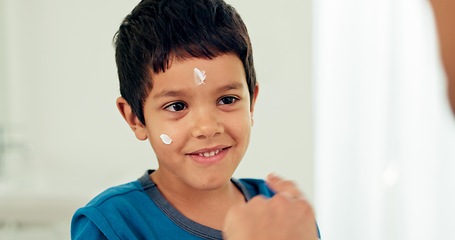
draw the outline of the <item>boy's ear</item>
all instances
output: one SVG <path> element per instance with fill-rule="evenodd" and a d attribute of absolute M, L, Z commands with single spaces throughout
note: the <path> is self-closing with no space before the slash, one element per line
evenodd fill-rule
<path fill-rule="evenodd" d="M 252 126 L 254 124 L 254 120 L 253 116 L 254 110 L 255 105 L 259 90 L 259 85 L 257 82 L 254 89 L 254 94 L 253 94 L 251 103 L 250 112 L 251 118 L 251 122 Z"/>
<path fill-rule="evenodd" d="M 136 138 L 142 141 L 147 139 L 147 132 L 145 127 L 138 118 L 132 111 L 131 107 L 123 97 L 118 97 L 116 103 L 117 107 L 121 114 L 135 134 Z"/>

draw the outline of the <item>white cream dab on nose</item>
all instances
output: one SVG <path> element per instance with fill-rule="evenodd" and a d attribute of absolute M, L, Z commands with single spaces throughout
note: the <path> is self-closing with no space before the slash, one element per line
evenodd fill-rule
<path fill-rule="evenodd" d="M 194 79 L 197 85 L 205 84 L 206 75 L 205 71 L 201 70 L 197 68 L 194 68 Z"/>
<path fill-rule="evenodd" d="M 160 137 L 163 142 L 163 143 L 168 145 L 172 143 L 172 139 L 167 135 L 165 134 L 161 134 Z"/>

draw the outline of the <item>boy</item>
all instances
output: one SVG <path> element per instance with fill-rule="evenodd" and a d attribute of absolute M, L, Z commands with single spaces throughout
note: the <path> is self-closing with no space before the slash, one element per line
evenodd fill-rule
<path fill-rule="evenodd" d="M 225 218 L 233 206 L 241 206 L 256 196 L 272 197 L 274 193 L 264 181 L 252 179 L 231 180 L 232 175 L 243 157 L 248 146 L 255 102 L 258 94 L 251 44 L 245 25 L 235 9 L 220 0 L 142 0 L 124 20 L 115 36 L 116 56 L 121 96 L 117 100 L 118 109 L 138 139 L 149 141 L 157 157 L 159 169 L 147 171 L 139 180 L 109 189 L 97 196 L 85 207 L 78 210 L 73 217 L 71 233 L 73 239 L 222 239 L 222 228 L 229 239 L 241 239 L 241 227 L 225 226 Z M 277 192 L 286 192 L 273 198 L 270 203 L 287 207 L 288 218 L 302 225 L 304 219 L 309 219 L 310 232 L 287 225 L 298 230 L 295 234 L 291 231 L 283 231 L 279 236 L 292 237 L 310 234 L 311 239 L 317 239 L 313 213 L 306 201 L 300 199 L 300 193 L 292 184 L 271 176 L 269 186 Z M 264 202 L 264 198 L 256 197 L 252 204 Z M 237 212 L 242 212 L 241 207 L 237 207 Z M 234 211 L 232 219 L 237 219 Z"/>

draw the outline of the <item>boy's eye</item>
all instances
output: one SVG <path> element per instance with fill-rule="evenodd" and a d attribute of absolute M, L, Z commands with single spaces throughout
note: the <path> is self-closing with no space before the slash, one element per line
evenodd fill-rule
<path fill-rule="evenodd" d="M 181 111 L 187 108 L 186 104 L 182 102 L 177 102 L 170 104 L 165 107 L 165 111 L 166 110 L 173 112 Z"/>
<path fill-rule="evenodd" d="M 237 101 L 238 101 L 238 98 L 231 96 L 227 96 L 229 97 L 224 97 L 220 99 L 218 103 L 219 105 L 232 104 Z"/>

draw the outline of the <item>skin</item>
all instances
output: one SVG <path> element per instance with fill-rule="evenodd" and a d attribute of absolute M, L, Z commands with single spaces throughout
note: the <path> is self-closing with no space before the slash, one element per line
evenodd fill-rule
<path fill-rule="evenodd" d="M 447 89 L 448 93 L 449 101 L 451 105 L 453 113 L 455 114 L 455 30 L 454 26 L 455 20 L 455 1 L 449 0 L 432 0 L 431 3 L 432 4 L 436 21 L 439 38 L 441 55 L 442 59 L 445 69 L 447 77 Z"/>
<path fill-rule="evenodd" d="M 139 140 L 148 140 L 157 156 L 159 167 L 151 176 L 165 197 L 182 213 L 189 218 L 204 225 L 217 229 L 221 229 L 227 212 L 232 206 L 245 202 L 243 195 L 233 184 L 230 179 L 244 155 L 249 144 L 254 106 L 258 91 L 257 86 L 251 103 L 244 71 L 242 63 L 236 55 L 226 54 L 210 60 L 204 59 L 192 58 L 179 61 L 174 60 L 169 68 L 163 73 L 150 73 L 153 80 L 153 87 L 146 100 L 144 106 L 145 125 L 133 114 L 127 102 L 121 96 L 117 101 L 117 107 Z M 194 78 L 194 67 L 206 72 L 205 83 L 200 85 L 196 84 Z M 172 139 L 172 144 L 164 144 L 159 135 L 166 134 Z M 207 157 L 202 155 L 211 153 L 216 155 Z"/>

